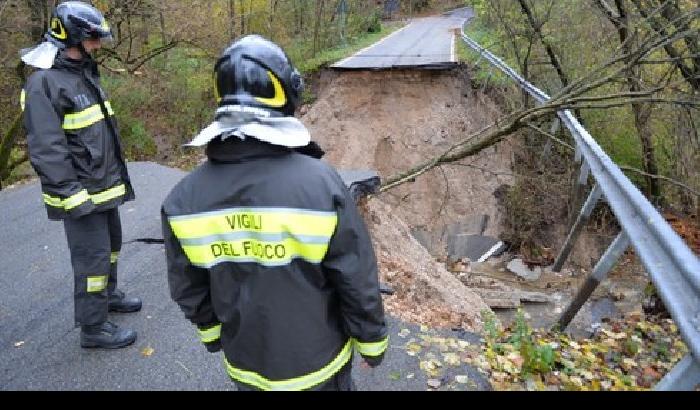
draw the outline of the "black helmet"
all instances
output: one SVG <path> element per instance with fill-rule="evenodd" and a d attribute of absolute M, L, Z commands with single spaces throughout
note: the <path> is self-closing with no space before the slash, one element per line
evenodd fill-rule
<path fill-rule="evenodd" d="M 222 54 L 215 66 L 215 89 L 217 100 L 220 106 L 231 105 L 251 106 L 281 113 L 287 116 L 293 116 L 300 100 L 303 89 L 303 81 L 301 75 L 293 66 L 285 52 L 276 44 L 258 35 L 248 35 L 232 43 Z"/>
<path fill-rule="evenodd" d="M 101 12 L 89 4 L 79 1 L 66 1 L 57 6 L 52 15 L 48 32 L 45 34 L 45 38 L 53 43 L 60 48 L 67 48 L 79 46 L 83 40 L 91 39 L 101 39 L 112 40 L 112 32 L 107 22 Z"/>

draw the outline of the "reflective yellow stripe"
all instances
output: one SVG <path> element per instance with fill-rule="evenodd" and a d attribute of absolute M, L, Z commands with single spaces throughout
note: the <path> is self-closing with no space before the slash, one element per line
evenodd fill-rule
<path fill-rule="evenodd" d="M 273 85 L 274 93 L 273 98 L 255 97 L 255 99 L 262 103 L 272 107 L 283 107 L 286 103 L 286 97 L 285 92 L 280 82 L 272 72 L 268 71 L 268 76 Z"/>
<path fill-rule="evenodd" d="M 94 203 L 99 205 L 126 194 L 126 187 L 124 184 L 120 184 L 104 191 L 90 195 L 85 189 L 76 194 L 63 200 L 57 197 L 54 197 L 47 194 L 43 194 L 44 202 L 52 207 L 63 208 L 66 212 L 80 205 L 90 199 Z"/>
<path fill-rule="evenodd" d="M 104 118 L 101 108 L 99 104 L 95 104 L 82 111 L 65 115 L 63 122 L 63 129 L 70 130 L 85 128 L 98 122 Z M 109 115 L 114 115 L 110 102 L 105 102 L 105 106 L 107 109 Z"/>
<path fill-rule="evenodd" d="M 267 266 L 280 266 L 288 264 L 295 258 L 300 258 L 312 263 L 320 263 L 328 250 L 328 244 L 336 227 L 337 217 L 335 213 L 288 208 L 232 208 L 225 210 L 192 215 L 176 216 L 168 218 L 172 228 L 191 263 L 196 266 L 208 268 L 221 262 L 252 262 Z"/>
<path fill-rule="evenodd" d="M 26 93 L 24 89 L 21 91 L 20 98 L 20 102 L 21 110 L 24 111 L 25 109 Z"/>
<path fill-rule="evenodd" d="M 119 252 L 111 252 L 110 257 L 110 263 L 116 263 L 118 259 Z"/>
<path fill-rule="evenodd" d="M 87 292 L 91 293 L 103 291 L 107 285 L 107 278 L 106 274 L 101 276 L 92 276 L 87 278 Z"/>
<path fill-rule="evenodd" d="M 352 341 L 349 339 L 339 354 L 327 365 L 321 369 L 312 373 L 291 379 L 272 381 L 257 373 L 240 369 L 233 366 L 225 359 L 226 364 L 229 376 L 238 381 L 257 387 L 262 390 L 302 390 L 310 388 L 327 380 L 337 373 L 348 361 L 351 357 Z"/>
<path fill-rule="evenodd" d="M 62 208 L 67 211 L 72 209 L 80 205 L 90 199 L 90 196 L 86 190 L 82 190 L 77 193 L 63 200 L 59 198 L 51 196 L 47 194 L 43 194 L 44 202 L 50 206 L 58 208 Z"/>
<path fill-rule="evenodd" d="M 367 356 L 378 356 L 385 352 L 385 351 L 388 346 L 389 336 L 378 342 L 366 343 L 360 342 L 356 340 L 354 342 L 357 349 L 360 354 Z"/>
<path fill-rule="evenodd" d="M 221 330 L 221 324 L 220 324 L 205 330 L 197 329 L 199 334 L 200 340 L 205 343 L 208 343 L 216 340 L 220 338 Z"/>
<path fill-rule="evenodd" d="M 300 243 L 293 239 L 288 239 L 278 242 L 266 242 L 253 239 L 224 242 L 219 241 L 204 245 L 183 246 L 183 250 L 192 264 L 199 267 L 208 268 L 222 262 L 252 262 L 267 266 L 281 266 L 289 264 L 294 258 L 300 258 L 312 263 L 321 263 L 328 249 L 328 244 L 312 244 Z"/>
<path fill-rule="evenodd" d="M 195 238 L 228 233 L 235 231 L 250 231 L 264 233 L 273 233 L 288 232 L 296 235 L 331 236 L 334 232 L 337 221 L 337 215 L 333 212 L 325 212 L 288 208 L 232 208 L 224 210 L 193 215 L 173 216 L 168 218 L 175 234 L 179 239 Z"/>
<path fill-rule="evenodd" d="M 120 184 L 104 191 L 90 195 L 90 197 L 95 204 L 101 204 L 109 201 L 113 199 L 126 194 L 126 188 L 124 184 Z"/>

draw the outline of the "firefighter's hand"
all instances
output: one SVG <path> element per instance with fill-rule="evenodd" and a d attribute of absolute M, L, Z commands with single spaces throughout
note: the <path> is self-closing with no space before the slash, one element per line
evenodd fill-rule
<path fill-rule="evenodd" d="M 208 352 L 213 353 L 217 352 L 221 350 L 221 344 L 220 339 L 216 339 L 216 340 L 204 344 Z"/>
<path fill-rule="evenodd" d="M 384 354 L 382 354 L 378 356 L 362 356 L 362 359 L 361 366 L 365 368 L 373 368 L 379 366 L 383 360 Z"/>

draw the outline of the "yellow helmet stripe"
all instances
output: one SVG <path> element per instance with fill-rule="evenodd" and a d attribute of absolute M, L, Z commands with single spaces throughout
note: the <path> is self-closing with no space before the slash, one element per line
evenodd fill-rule
<path fill-rule="evenodd" d="M 214 73 L 212 77 L 214 86 L 214 93 L 215 99 L 217 103 L 220 103 L 222 99 L 219 91 L 218 86 L 216 75 L 216 73 Z"/>
<path fill-rule="evenodd" d="M 67 33 L 61 21 L 61 20 L 56 17 L 54 17 L 51 21 L 51 27 L 52 35 L 56 38 L 62 40 L 68 39 L 67 38 Z"/>
<path fill-rule="evenodd" d="M 274 89 L 274 95 L 272 98 L 256 97 L 255 96 L 256 100 L 268 106 L 278 108 L 283 107 L 286 103 L 287 99 L 283 88 L 280 82 L 272 72 L 268 70 L 267 72 L 270 79 L 273 85 Z"/>

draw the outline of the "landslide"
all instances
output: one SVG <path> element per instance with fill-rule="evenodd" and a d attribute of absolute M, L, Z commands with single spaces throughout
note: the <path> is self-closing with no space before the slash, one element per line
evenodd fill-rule
<path fill-rule="evenodd" d="M 339 169 L 371 169 L 377 171 L 384 180 L 416 164 L 441 153 L 451 145 L 493 122 L 499 115 L 498 107 L 488 96 L 472 87 L 466 69 L 460 68 L 452 70 L 323 71 L 316 81 L 317 101 L 302 109 L 302 120 L 326 152 L 326 160 Z M 372 198 L 367 205 L 367 221 L 378 251 L 382 281 L 396 286 L 396 294 L 387 300 L 387 310 L 401 317 L 424 324 L 458 326 L 476 330 L 480 328 L 480 312 L 488 308 L 479 297 L 448 272 L 410 235 L 411 229 L 420 228 L 430 231 L 437 231 L 470 215 L 489 214 L 487 234 L 498 236 L 502 228 L 502 218 L 494 193 L 499 186 L 512 183 L 510 167 L 512 151 L 509 141 L 504 141 L 454 165 L 439 167 L 407 183 Z"/>

